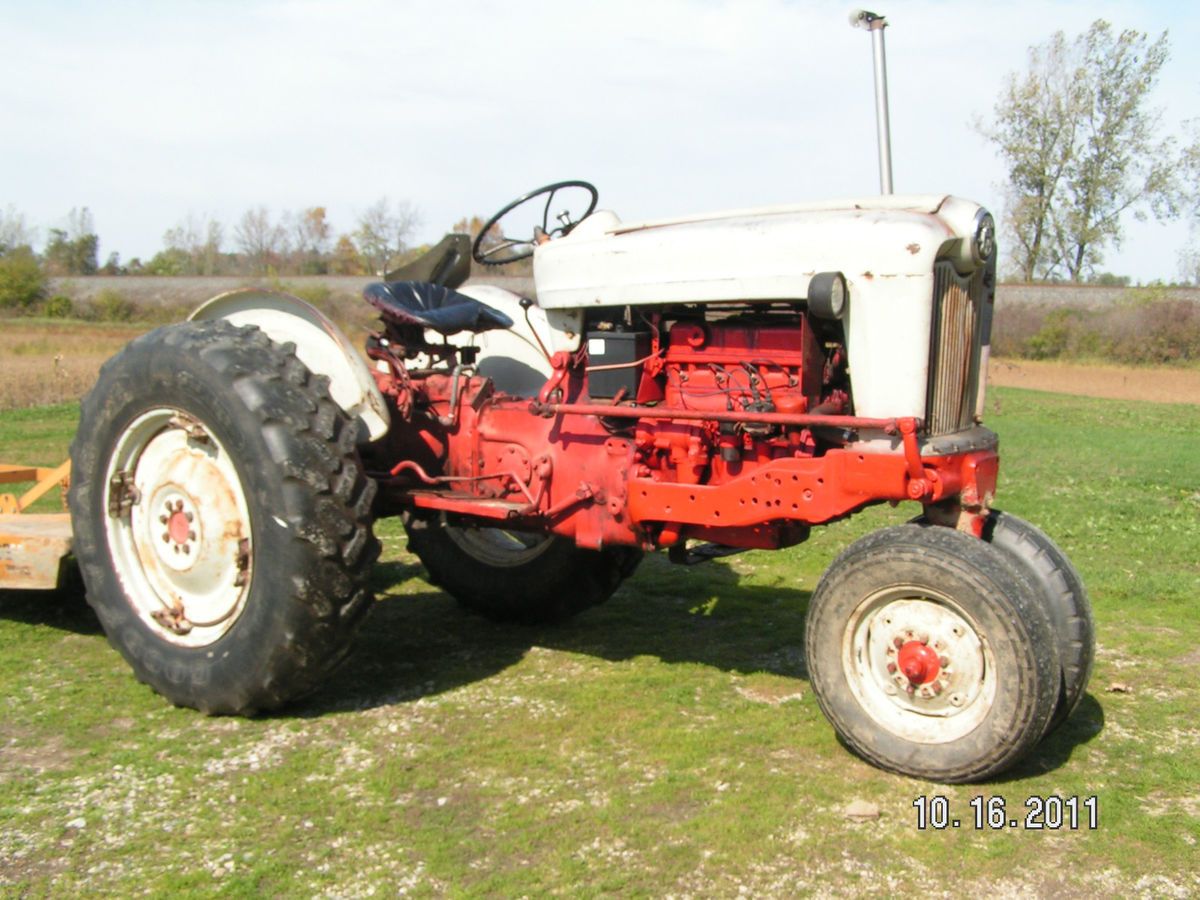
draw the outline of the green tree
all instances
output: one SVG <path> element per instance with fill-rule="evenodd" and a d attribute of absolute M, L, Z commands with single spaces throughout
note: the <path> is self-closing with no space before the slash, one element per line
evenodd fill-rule
<path fill-rule="evenodd" d="M 994 123 L 979 128 L 996 146 L 1009 171 L 1005 224 L 1012 240 L 1014 264 L 1025 281 L 1064 274 L 1073 281 L 1082 281 L 1102 260 L 1105 247 L 1121 245 L 1124 214 L 1170 218 L 1178 213 L 1177 157 L 1172 139 L 1159 137 L 1159 115 L 1146 104 L 1169 52 L 1166 31 L 1151 43 L 1146 34 L 1128 29 L 1116 34 L 1108 22 L 1096 20 L 1087 31 L 1070 41 L 1059 31 L 1045 44 L 1031 48 L 1026 72 L 1010 74 L 994 111 Z"/>
<path fill-rule="evenodd" d="M 190 273 L 192 262 L 191 258 L 187 252 L 177 247 L 169 247 L 158 252 L 143 266 L 138 266 L 137 271 L 142 274 L 161 276 L 178 276 Z"/>
<path fill-rule="evenodd" d="M 1183 153 L 1181 169 L 1189 219 L 1189 241 L 1180 254 L 1180 274 L 1184 280 L 1200 286 L 1200 118 L 1188 123 L 1191 133 L 1192 141 Z"/>
<path fill-rule="evenodd" d="M 328 267 L 330 274 L 341 275 L 357 275 L 364 274 L 359 251 L 350 235 L 343 234 L 338 239 L 334 247 Z"/>
<path fill-rule="evenodd" d="M 80 209 L 72 209 L 68 217 L 67 227 L 50 229 L 49 238 L 43 255 L 47 272 L 56 275 L 94 275 L 98 268 L 98 257 L 99 239 L 95 232 L 93 219 L 89 209 L 84 207 Z"/>
<path fill-rule="evenodd" d="M 32 311 L 45 296 L 47 285 L 46 277 L 35 255 L 28 245 L 22 244 L 0 254 L 0 309 L 13 310 L 24 312 Z"/>

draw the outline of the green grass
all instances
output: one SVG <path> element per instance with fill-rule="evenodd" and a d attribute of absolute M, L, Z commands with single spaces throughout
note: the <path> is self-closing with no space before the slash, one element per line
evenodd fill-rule
<path fill-rule="evenodd" d="M 889 895 L 915 884 L 930 894 L 1183 895 L 1200 891 L 1194 864 L 1200 835 L 1199 615 L 1200 575 L 1200 406 L 1141 405 L 996 389 L 988 422 L 1002 434 L 1000 506 L 1043 526 L 1075 561 L 1092 595 L 1100 638 L 1096 672 L 1078 713 L 1019 767 L 991 784 L 946 788 L 879 772 L 844 750 L 822 716 L 804 677 L 803 622 L 809 592 L 834 553 L 862 532 L 912 516 L 914 508 L 880 508 L 816 533 L 808 544 L 779 553 L 751 553 L 685 570 L 652 556 L 608 604 L 556 629 L 503 628 L 467 615 L 425 581 L 393 522 L 379 525 L 386 552 L 375 576 L 382 597 L 348 664 L 317 695 L 274 716 L 253 720 L 213 719 L 170 707 L 132 677 L 79 599 L 0 594 L 0 894 L 224 893 L 232 895 L 496 894 L 791 895 L 815 893 Z M 975 831 L 969 823 L 972 796 L 1003 796 L 1011 814 L 1023 815 L 1026 796 L 1099 796 L 1099 831 Z M 52 463 L 65 452 L 76 410 L 64 405 L 0 417 L 0 459 Z M 915 797 L 943 794 L 965 826 L 941 832 L 916 830 Z M 858 823 L 843 814 L 856 798 L 878 804 L 880 819 Z"/>

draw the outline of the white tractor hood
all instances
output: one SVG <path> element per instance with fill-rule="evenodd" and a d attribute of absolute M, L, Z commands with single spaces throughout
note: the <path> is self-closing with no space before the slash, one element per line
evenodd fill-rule
<path fill-rule="evenodd" d="M 944 195 L 890 195 L 811 204 L 747 209 L 635 223 L 622 223 L 612 211 L 599 210 L 577 226 L 569 236 L 538 246 L 533 260 L 539 305 L 547 309 L 618 305 L 753 300 L 804 299 L 813 274 L 839 270 L 846 276 L 852 297 L 856 281 L 929 275 L 935 257 L 961 257 L 963 268 L 971 268 L 969 246 L 977 204 Z"/>

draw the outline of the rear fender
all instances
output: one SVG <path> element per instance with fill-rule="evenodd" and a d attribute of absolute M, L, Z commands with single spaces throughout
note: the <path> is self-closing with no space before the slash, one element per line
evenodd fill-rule
<path fill-rule="evenodd" d="M 342 331 L 318 309 L 298 298 L 284 293 L 245 288 L 222 294 L 206 302 L 191 313 L 189 321 L 224 319 L 236 325 L 253 325 L 259 327 L 273 341 L 280 344 L 294 343 L 297 357 L 314 373 L 328 376 L 331 398 L 359 425 L 359 443 L 380 439 L 389 430 L 390 418 L 384 400 L 363 358 L 353 347 Z"/>
<path fill-rule="evenodd" d="M 469 284 L 457 290 L 504 313 L 514 322 L 512 328 L 492 330 L 476 334 L 462 334 L 452 337 L 450 342 L 461 345 L 473 344 L 480 349 L 476 370 L 481 374 L 490 377 L 500 390 L 515 396 L 535 396 L 554 371 L 538 343 L 539 337 L 547 352 L 573 351 L 579 348 L 583 312 L 574 309 L 546 310 L 535 304 L 529 307 L 527 316 L 520 304 L 520 295 L 493 285 Z"/>

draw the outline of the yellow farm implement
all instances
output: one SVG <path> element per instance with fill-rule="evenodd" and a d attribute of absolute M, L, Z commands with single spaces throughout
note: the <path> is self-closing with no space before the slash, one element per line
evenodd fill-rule
<path fill-rule="evenodd" d="M 33 484 L 21 493 L 0 493 L 0 589 L 53 589 L 58 586 L 64 559 L 70 554 L 72 545 L 70 517 L 66 512 L 52 513 L 31 513 L 26 511 L 57 486 L 66 487 L 70 474 L 69 460 L 55 468 L 32 467 L 0 463 L 0 486 Z"/>

